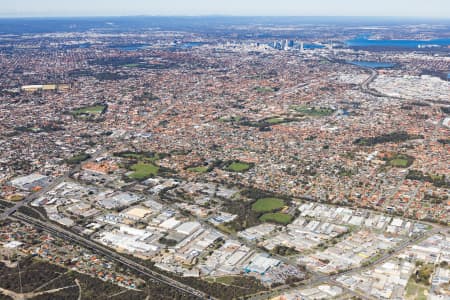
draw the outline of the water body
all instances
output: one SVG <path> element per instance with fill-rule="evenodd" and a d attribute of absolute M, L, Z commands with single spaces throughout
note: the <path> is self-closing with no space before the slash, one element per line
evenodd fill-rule
<path fill-rule="evenodd" d="M 130 44 L 128 45 L 122 45 L 112 46 L 112 48 L 117 49 L 124 51 L 136 51 L 147 48 L 151 47 L 151 45 L 147 44 Z M 201 46 L 206 44 L 208 43 L 202 42 L 185 42 L 187 43 L 183 43 L 175 45 L 175 48 L 189 49 L 195 47 Z"/>
<path fill-rule="evenodd" d="M 186 49 L 205 45 L 208 43 L 202 42 L 185 42 L 187 43 L 183 43 L 179 45 L 176 46 L 178 47 Z"/>
<path fill-rule="evenodd" d="M 304 44 L 304 49 L 321 49 L 326 47 L 324 45 L 316 44 Z"/>
<path fill-rule="evenodd" d="M 89 43 L 81 43 L 83 44 L 79 44 L 71 45 L 73 44 L 67 45 L 62 45 L 61 48 L 64 49 L 78 49 L 76 48 L 82 49 L 86 49 L 91 47 L 91 44 Z"/>
<path fill-rule="evenodd" d="M 386 62 L 367 61 L 348 61 L 348 63 L 359 66 L 369 68 L 375 68 L 373 69 L 382 68 L 392 68 L 397 64 Z"/>
<path fill-rule="evenodd" d="M 143 44 L 129 44 L 131 45 L 126 45 L 112 46 L 112 48 L 121 50 L 126 51 L 136 51 L 144 48 L 149 47 L 149 45 Z"/>
<path fill-rule="evenodd" d="M 283 26 L 295 24 L 313 25 L 340 25 L 363 26 L 378 26 L 428 24 L 446 25 L 450 24 L 450 18 L 432 19 L 420 18 L 378 17 L 285 17 L 243 17 L 221 16 L 205 16 L 191 17 L 181 16 L 177 17 L 171 16 L 132 16 L 130 17 L 91 17 L 41 18 L 0 18 L 0 33 L 11 34 L 63 32 L 81 32 L 92 29 L 101 30 L 105 30 L 110 33 L 113 32 L 119 32 L 142 31 L 142 29 L 156 28 L 160 30 L 178 30 L 196 32 L 213 32 L 218 29 L 221 31 L 234 25 L 242 25 L 242 26 L 258 24 L 274 26 Z"/>
<path fill-rule="evenodd" d="M 435 46 L 447 47 L 450 43 L 450 38 L 445 39 L 425 40 L 377 40 L 369 39 L 365 37 L 360 37 L 352 40 L 346 41 L 346 45 L 352 47 L 384 47 L 407 48 L 418 48 L 422 46 L 430 46 L 437 45 Z"/>

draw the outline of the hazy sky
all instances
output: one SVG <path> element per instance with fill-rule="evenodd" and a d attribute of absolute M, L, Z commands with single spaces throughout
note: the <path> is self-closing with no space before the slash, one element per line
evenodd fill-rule
<path fill-rule="evenodd" d="M 228 15 L 246 15 L 251 16 L 255 15 L 276 16 L 286 15 L 295 16 L 406 16 L 450 18 L 450 0 L 124 0 L 0 0 L 0 16 L 85 16 L 130 15 L 209 15 L 213 14 Z"/>

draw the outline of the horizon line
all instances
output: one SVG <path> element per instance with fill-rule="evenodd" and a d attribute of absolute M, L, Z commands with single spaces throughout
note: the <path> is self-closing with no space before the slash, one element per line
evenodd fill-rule
<path fill-rule="evenodd" d="M 165 17 L 169 18 L 171 17 L 178 18 L 187 17 L 191 18 L 214 17 L 226 17 L 247 18 L 251 17 L 256 18 L 263 18 L 267 17 L 274 18 L 298 18 L 302 17 L 311 18 L 388 18 L 392 19 L 396 18 L 401 19 L 414 19 L 437 20 L 450 20 L 450 17 L 440 16 L 400 16 L 388 15 L 384 16 L 358 15 L 246 15 L 224 14 L 188 14 L 184 15 L 180 14 L 139 14 L 121 15 L 117 14 L 99 15 L 77 15 L 46 15 L 42 16 L 36 15 L 24 15 L 20 16 L 16 15 L 0 15 L 0 19 L 34 19 L 57 18 L 103 18 L 114 17 L 118 18 L 135 17 Z"/>

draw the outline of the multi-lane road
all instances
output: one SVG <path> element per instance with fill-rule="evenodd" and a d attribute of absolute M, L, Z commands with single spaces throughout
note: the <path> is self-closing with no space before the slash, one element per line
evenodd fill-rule
<path fill-rule="evenodd" d="M 26 223 L 63 239 L 74 243 L 91 250 L 104 256 L 115 262 L 119 263 L 155 281 L 163 283 L 184 293 L 199 299 L 215 299 L 203 292 L 177 281 L 176 280 L 153 270 L 106 247 L 86 238 L 52 223 L 39 220 L 18 212 L 10 218 Z"/>
<path fill-rule="evenodd" d="M 79 163 L 62 175 L 54 179 L 45 187 L 39 191 L 31 194 L 26 197 L 21 201 L 17 203 L 13 206 L 5 210 L 0 216 L 0 221 L 5 219 L 13 214 L 18 211 L 20 207 L 27 205 L 44 194 L 50 191 L 61 183 L 68 179 L 73 174 L 80 171 L 82 163 Z M 105 150 L 101 148 L 97 150 L 92 154 L 92 158 L 87 161 L 93 160 L 92 159 Z"/>
<path fill-rule="evenodd" d="M 326 275 L 318 273 L 313 273 L 313 277 L 306 281 L 302 288 L 306 288 L 315 286 L 326 283 L 339 286 L 348 292 L 363 299 L 372 299 L 371 297 L 352 290 L 344 286 L 339 281 L 338 283 L 337 278 L 343 275 L 349 275 L 361 272 L 383 263 L 390 259 L 409 246 L 418 243 L 428 237 L 439 232 L 442 228 L 438 226 L 432 230 L 428 231 L 427 233 L 405 241 L 390 251 L 386 253 L 374 261 L 367 265 L 354 268 L 344 271 L 334 275 Z M 281 286 L 267 293 L 262 293 L 251 298 L 253 300 L 269 299 L 274 296 L 296 289 L 286 285 L 285 286 Z"/>
<path fill-rule="evenodd" d="M 135 271 L 154 280 L 165 284 L 182 292 L 199 299 L 214 299 L 205 293 L 182 283 L 168 276 L 159 273 L 94 241 L 59 226 L 48 221 L 40 220 L 26 215 L 19 212 L 20 207 L 28 205 L 31 202 L 41 196 L 69 178 L 71 174 L 78 172 L 81 167 L 81 163 L 61 176 L 56 178 L 47 186 L 38 192 L 30 195 L 23 200 L 11 207 L 6 209 L 0 215 L 0 220 L 10 217 L 41 229 L 49 233 L 82 246 L 102 255 Z M 386 261 L 410 245 L 418 242 L 426 237 L 439 231 L 440 227 L 436 227 L 424 235 L 408 240 L 397 246 L 397 247 L 366 266 L 354 268 L 350 270 L 342 272 L 337 275 L 326 275 L 318 273 L 313 273 L 313 277 L 304 282 L 306 287 L 318 285 L 324 283 L 328 283 L 340 286 L 347 292 L 363 299 L 372 299 L 365 295 L 351 290 L 336 281 L 339 276 L 353 274 L 375 266 Z M 274 289 L 267 293 L 263 293 L 255 295 L 254 299 L 266 299 L 277 294 L 288 291 L 291 287 L 285 285 Z M 377 72 L 373 70 L 372 74 L 360 87 L 369 90 L 368 85 L 377 77 Z M 312 201 L 316 200 L 306 194 L 303 198 Z M 293 264 L 288 260 L 279 258 L 286 263 Z M 96 153 L 103 151 L 100 148 Z"/>
<path fill-rule="evenodd" d="M 7 218 L 16 212 L 20 209 L 20 207 L 27 205 L 31 202 L 47 192 L 51 190 L 58 185 L 68 178 L 68 173 L 67 175 L 59 177 L 55 179 L 48 185 L 46 187 L 35 193 L 33 193 L 26 197 L 21 201 L 17 203 L 13 206 L 7 209 L 2 213 L 0 215 L 0 221 L 5 219 Z"/>
<path fill-rule="evenodd" d="M 213 299 L 212 297 L 203 292 L 182 283 L 174 279 L 153 270 L 100 244 L 71 231 L 65 229 L 58 225 L 54 224 L 49 221 L 44 221 L 28 216 L 17 211 L 21 206 L 26 205 L 30 202 L 59 184 L 69 177 L 71 172 L 55 180 L 51 184 L 39 192 L 31 195 L 13 207 L 7 209 L 1 214 L 2 218 L 9 217 L 23 222 L 38 228 L 56 236 L 72 242 L 89 249 L 106 257 L 156 281 L 163 283 L 182 292 L 199 299 Z M 314 273 L 312 278 L 306 281 L 304 287 L 310 287 L 325 283 L 337 285 L 343 288 L 348 292 L 363 299 L 371 299 L 371 298 L 351 290 L 336 281 L 339 276 L 357 273 L 380 264 L 391 258 L 410 245 L 415 244 L 432 234 L 438 233 L 442 228 L 436 227 L 425 234 L 406 241 L 399 245 L 391 251 L 382 256 L 368 265 L 363 267 L 358 267 L 342 272 L 337 275 L 326 275 Z M 293 288 L 286 286 L 281 286 L 267 293 L 262 293 L 256 296 L 252 299 L 266 299 L 282 292 L 288 291 Z"/>
<path fill-rule="evenodd" d="M 69 178 L 73 174 L 81 170 L 81 165 L 80 163 L 63 175 L 52 180 L 49 185 L 37 192 L 29 195 L 24 199 L 13 206 L 5 209 L 0 215 L 0 221 L 9 218 L 18 220 L 38 228 L 52 234 L 101 254 L 114 261 L 124 265 L 133 270 L 154 280 L 165 284 L 182 292 L 199 299 L 215 299 L 201 291 L 181 283 L 174 279 L 150 269 L 116 252 L 93 241 L 63 228 L 48 221 L 42 221 L 19 212 L 20 208 L 27 205 L 54 188 Z M 92 155 L 93 157 L 104 149 L 101 148 Z"/>

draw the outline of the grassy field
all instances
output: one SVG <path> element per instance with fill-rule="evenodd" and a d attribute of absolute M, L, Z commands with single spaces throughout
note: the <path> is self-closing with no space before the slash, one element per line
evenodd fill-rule
<path fill-rule="evenodd" d="M 253 203 L 252 208 L 253 211 L 261 213 L 268 212 L 272 212 L 276 210 L 278 210 L 284 207 L 285 206 L 285 202 L 281 199 L 275 198 L 262 198 Z"/>
<path fill-rule="evenodd" d="M 196 167 L 192 167 L 187 169 L 188 171 L 198 173 L 204 173 L 208 172 L 209 168 L 208 166 L 198 166 Z"/>
<path fill-rule="evenodd" d="M 282 118 L 276 117 L 268 119 L 267 118 L 266 122 L 272 125 L 280 124 L 286 121 Z"/>
<path fill-rule="evenodd" d="M 208 277 L 203 280 L 209 283 L 214 289 L 215 293 L 211 294 L 218 299 L 245 299 L 250 298 L 249 296 L 265 290 L 266 289 L 259 280 L 253 277 L 249 276 L 235 275 L 237 276 Z"/>
<path fill-rule="evenodd" d="M 106 107 L 107 106 L 101 105 L 95 105 L 93 106 L 89 106 L 80 108 L 73 111 L 72 110 L 72 114 L 76 116 L 81 115 L 91 114 L 92 115 L 98 115 L 102 113 Z"/>
<path fill-rule="evenodd" d="M 144 163 L 140 162 L 136 164 L 135 164 L 130 167 L 134 172 L 129 175 L 130 179 L 142 180 L 146 179 L 152 176 L 156 176 L 158 174 L 159 168 L 159 167 L 151 163 Z"/>
<path fill-rule="evenodd" d="M 329 116 L 333 114 L 334 112 L 334 110 L 330 108 L 319 108 L 303 106 L 293 106 L 292 109 L 299 113 L 300 113 L 307 116 L 316 117 L 320 117 Z"/>
<path fill-rule="evenodd" d="M 21 201 L 25 198 L 24 197 L 23 195 L 15 194 L 16 195 L 11 195 L 8 199 L 11 201 L 16 202 Z"/>
<path fill-rule="evenodd" d="M 214 283 L 219 283 L 227 286 L 231 286 L 239 288 L 243 288 L 242 287 L 246 288 L 250 287 L 247 285 L 255 284 L 260 285 L 260 283 L 253 278 L 251 277 L 236 275 L 235 276 L 231 275 L 232 276 L 213 277 L 209 277 L 205 279 L 207 282 Z"/>
<path fill-rule="evenodd" d="M 234 276 L 223 276 L 225 277 L 221 277 L 215 278 L 215 282 L 216 282 L 227 285 L 231 285 L 236 281 L 234 280 L 238 279 L 238 278 Z"/>
<path fill-rule="evenodd" d="M 417 269 L 411 276 L 407 284 L 406 291 L 406 299 L 413 299 L 426 300 L 427 298 L 428 292 L 430 288 L 430 279 L 434 270 L 434 264 L 425 264 L 421 262 L 416 262 Z"/>
<path fill-rule="evenodd" d="M 388 164 L 393 167 L 400 168 L 406 168 L 410 166 L 411 166 L 414 161 L 414 158 L 410 156 L 401 154 L 398 154 L 388 160 Z"/>
<path fill-rule="evenodd" d="M 164 154 L 148 152 L 123 152 L 119 153 L 115 153 L 114 155 L 119 157 L 131 159 L 135 159 L 141 161 L 154 162 L 164 157 L 165 156 Z"/>
<path fill-rule="evenodd" d="M 265 87 L 257 86 L 259 87 L 255 87 L 255 91 L 257 91 L 259 93 L 274 92 L 275 90 L 274 88 L 270 87 Z"/>
<path fill-rule="evenodd" d="M 234 234 L 237 232 L 232 228 L 231 228 L 225 224 L 220 224 L 216 226 L 220 231 L 230 234 Z"/>
<path fill-rule="evenodd" d="M 248 171 L 251 167 L 251 165 L 247 163 L 241 162 L 233 162 L 227 166 L 226 169 L 226 170 L 234 172 L 243 172 Z"/>
<path fill-rule="evenodd" d="M 114 153 L 114 156 L 119 157 L 126 159 L 126 163 L 122 164 L 122 166 L 125 166 L 129 171 L 135 171 L 127 175 L 131 179 L 139 180 L 143 180 L 157 175 L 162 176 L 166 175 L 174 172 L 168 168 L 160 167 L 158 161 L 170 155 L 165 153 L 147 152 L 138 152 L 126 151 L 124 152 L 118 152 Z"/>
<path fill-rule="evenodd" d="M 406 288 L 406 299 L 422 300 L 426 300 L 428 298 L 425 294 L 428 289 L 429 288 L 421 284 L 416 283 L 412 276 L 408 282 Z"/>
<path fill-rule="evenodd" d="M 434 181 L 438 181 L 445 180 L 445 175 L 442 175 L 430 174 L 431 179 Z"/>
<path fill-rule="evenodd" d="M 394 167 L 402 167 L 404 168 L 408 166 L 408 161 L 406 159 L 398 158 L 390 161 L 390 165 Z"/>
<path fill-rule="evenodd" d="M 281 213 L 266 213 L 260 217 L 260 220 L 263 222 L 271 222 L 284 225 L 289 224 L 292 220 L 292 216 L 287 214 Z"/>

